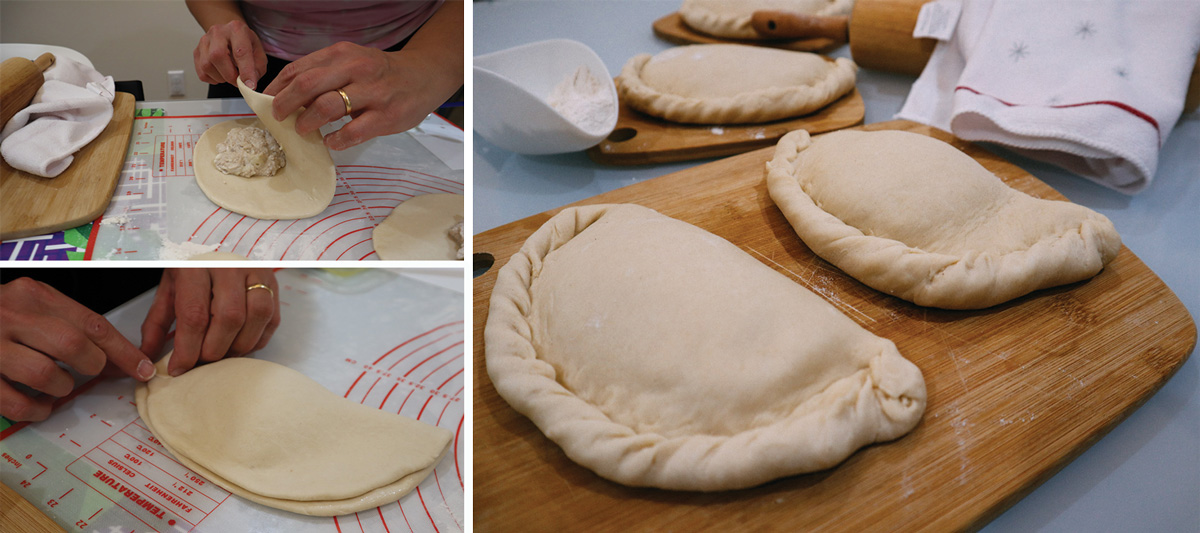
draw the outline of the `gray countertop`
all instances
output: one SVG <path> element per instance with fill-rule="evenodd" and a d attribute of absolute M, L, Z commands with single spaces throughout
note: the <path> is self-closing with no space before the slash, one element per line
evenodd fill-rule
<path fill-rule="evenodd" d="M 987 526 L 986 531 L 1200 531 L 1200 363 L 1192 356 L 1171 380 L 1141 408 L 1064 469 Z M 1184 117 L 1170 134 L 1162 150 L 1157 175 L 1148 189 L 1130 198 L 1053 167 L 1001 151 L 1009 159 L 1077 203 L 1090 207 L 1113 220 L 1125 244 L 1175 292 L 1195 319 L 1200 313 L 1200 160 L 1200 115 L 1193 113 Z M 475 56 L 545 39 L 570 38 L 591 46 L 614 74 L 633 54 L 658 52 L 672 45 L 653 36 L 651 22 L 678 9 L 678 0 L 538 1 L 473 2 Z M 473 230 L 478 233 L 535 214 L 631 184 L 704 163 L 710 160 L 630 167 L 596 165 L 583 152 L 549 156 L 521 156 L 502 149 L 473 134 Z M 866 105 L 865 123 L 891 120 L 902 105 L 915 78 L 863 69 L 859 71 L 858 86 Z M 831 55 L 849 57 L 847 46 Z"/>

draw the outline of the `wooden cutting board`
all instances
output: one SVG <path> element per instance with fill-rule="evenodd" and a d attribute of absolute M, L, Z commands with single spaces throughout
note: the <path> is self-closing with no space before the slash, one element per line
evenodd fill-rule
<path fill-rule="evenodd" d="M 826 53 L 846 43 L 845 41 L 826 38 L 817 38 L 793 40 L 749 40 L 720 38 L 698 32 L 690 28 L 683 20 L 679 13 L 675 12 L 658 19 L 651 25 L 656 36 L 671 43 L 680 45 L 697 44 L 730 43 L 769 47 L 798 51 Z"/>
<path fill-rule="evenodd" d="M 813 134 L 825 132 L 860 124 L 865 116 L 865 109 L 861 94 L 855 89 L 838 100 L 812 114 L 791 119 L 759 124 L 714 126 L 680 124 L 658 119 L 634 110 L 621 100 L 619 104 L 618 122 L 611 134 L 597 145 L 587 150 L 588 157 L 599 164 L 626 165 L 672 162 L 733 155 L 776 144 L 779 138 L 788 132 L 802 128 Z"/>
<path fill-rule="evenodd" d="M 767 194 L 763 167 L 774 151 L 767 148 L 681 171 L 597 196 L 572 205 L 623 202 L 639 203 L 722 236 L 756 258 L 818 293 L 873 333 L 890 339 L 922 370 L 927 383 L 928 405 L 922 421 L 910 434 L 894 442 L 864 447 L 834 469 L 782 479 L 751 489 L 708 494 L 629 488 L 607 481 L 572 462 L 527 419 L 513 410 L 498 396 L 487 375 L 484 360 L 483 330 L 495 274 L 531 233 L 558 209 L 477 234 L 473 250 L 495 255 L 495 267 L 474 280 L 474 522 L 476 531 L 668 531 L 961 530 L 981 527 L 1061 469 L 1141 405 L 1182 365 L 1196 344 L 1196 326 L 1178 298 L 1127 247 L 1094 279 L 1037 293 L 982 311 L 947 311 L 919 307 L 869 289 L 813 255 L 798 238 Z M 1047 185 L 997 156 L 943 133 L 911 122 L 895 121 L 862 128 L 911 130 L 952 142 L 1015 188 L 1040 198 L 1064 199 Z"/>
<path fill-rule="evenodd" d="M 7 240 L 49 233 L 82 225 L 99 217 L 109 205 L 125 159 L 132 129 L 135 100 L 133 94 L 117 92 L 113 102 L 114 108 L 113 118 L 99 136 L 75 154 L 73 163 L 56 178 L 45 178 L 14 169 L 0 159 L 0 240 Z"/>

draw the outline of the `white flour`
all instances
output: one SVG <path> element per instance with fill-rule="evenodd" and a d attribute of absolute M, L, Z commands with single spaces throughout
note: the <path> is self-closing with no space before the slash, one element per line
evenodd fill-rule
<path fill-rule="evenodd" d="M 186 260 L 191 257 L 198 254 L 215 251 L 219 245 L 205 245 L 189 242 L 176 243 L 170 240 L 164 235 L 160 234 L 161 246 L 159 257 L 160 260 Z"/>
<path fill-rule="evenodd" d="M 552 91 L 547 102 L 567 119 L 589 133 L 602 134 L 615 123 L 616 110 L 609 87 L 603 83 L 585 66 L 581 66 L 572 74 L 564 78 Z"/>

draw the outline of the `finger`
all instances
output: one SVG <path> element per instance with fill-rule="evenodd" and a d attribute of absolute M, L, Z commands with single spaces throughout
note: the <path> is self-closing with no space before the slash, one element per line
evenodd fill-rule
<path fill-rule="evenodd" d="M 378 112 L 366 112 L 323 138 L 327 147 L 333 150 L 344 150 L 362 143 L 377 136 L 391 133 L 390 129 L 395 125 L 382 119 L 383 114 Z"/>
<path fill-rule="evenodd" d="M 314 67 L 297 74 L 290 82 L 280 88 L 272 104 L 273 116 L 278 120 L 282 120 L 302 107 L 309 107 L 320 97 L 328 93 L 336 93 L 336 89 L 349 85 L 350 79 L 348 74 L 345 70 L 336 68 L 318 68 Z M 296 64 L 292 63 L 289 67 Z"/>
<path fill-rule="evenodd" d="M 261 92 L 275 97 L 282 89 L 292 83 L 298 74 L 314 69 L 324 67 L 332 62 L 329 56 L 330 48 L 323 48 L 302 57 L 284 66 L 269 85 Z"/>
<path fill-rule="evenodd" d="M 255 350 L 268 325 L 274 317 L 276 310 L 275 298 L 273 295 L 274 287 L 254 271 L 245 279 L 250 287 L 260 283 L 270 287 L 271 291 L 260 289 L 249 290 L 245 293 L 246 317 L 245 324 L 232 343 L 229 355 L 234 356 L 241 356 Z"/>
<path fill-rule="evenodd" d="M 235 31 L 231 37 L 230 44 L 233 59 L 238 73 L 241 77 L 245 85 L 251 89 L 255 89 L 259 75 L 255 64 L 256 60 L 255 49 L 250 37 L 254 34 L 248 30 L 246 31 Z"/>
<path fill-rule="evenodd" d="M 17 322 L 14 328 L 13 340 L 17 343 L 64 363 L 82 374 L 91 376 L 96 375 L 102 370 L 107 359 L 103 350 L 92 341 L 76 321 L 62 318 L 60 314 L 39 317 L 36 324 L 26 324 L 26 317 L 16 317 L 12 319 Z M 58 305 L 80 306 L 77 303 L 63 297 L 67 301 Z"/>
<path fill-rule="evenodd" d="M 335 91 L 325 93 L 316 98 L 297 118 L 295 126 L 296 132 L 302 136 L 318 130 L 321 126 L 339 119 L 346 115 L 344 102 L 339 94 Z"/>
<path fill-rule="evenodd" d="M 177 269 L 174 274 L 175 299 L 174 303 L 176 320 L 175 348 L 169 364 L 168 372 L 172 376 L 178 376 L 192 368 L 199 359 L 204 338 L 210 322 L 211 282 L 208 271 L 204 269 Z"/>
<path fill-rule="evenodd" d="M 273 336 L 281 322 L 280 289 L 273 271 L 263 269 L 262 274 L 266 279 L 265 283 L 273 289 L 273 302 L 274 308 L 272 317 L 268 322 L 261 337 L 252 351 L 256 351 L 265 347 Z"/>
<path fill-rule="evenodd" d="M 247 280 L 247 271 L 240 269 L 221 268 L 212 270 L 212 321 L 205 337 L 200 357 L 202 361 L 210 362 L 219 360 L 228 354 L 235 338 L 245 325 L 247 311 L 246 306 L 247 288 L 250 284 Z"/>
<path fill-rule="evenodd" d="M 201 37 L 200 44 L 194 49 L 193 54 L 194 65 L 198 78 L 203 82 L 211 84 L 218 83 L 207 73 L 206 64 L 203 59 L 203 50 L 206 49 L 207 35 Z"/>
<path fill-rule="evenodd" d="M 24 394 L 4 380 L 0 380 L 0 415 L 13 421 L 39 421 L 48 418 L 52 410 L 54 399 L 50 397 L 32 398 Z"/>
<path fill-rule="evenodd" d="M 5 346 L 5 356 L 4 365 L 0 369 L 0 373 L 11 382 L 19 383 L 33 389 L 55 397 L 62 397 L 67 395 L 73 390 L 74 380 L 68 372 L 60 367 L 50 358 L 43 354 L 21 345 L 13 344 Z"/>
<path fill-rule="evenodd" d="M 104 363 L 110 361 L 128 375 L 144 382 L 154 376 L 154 367 L 151 361 L 107 320 L 101 315 L 81 305 L 76 305 L 63 308 L 64 318 L 81 329 L 88 340 L 102 351 L 104 359 L 94 372 L 88 372 L 69 359 L 60 359 L 82 373 L 89 375 L 96 375 L 104 368 Z M 82 364 L 91 364 L 90 360 Z"/>
<path fill-rule="evenodd" d="M 231 55 L 231 45 L 229 40 L 223 33 L 218 31 L 217 36 L 212 39 L 210 45 L 206 51 L 204 59 L 216 71 L 223 82 L 232 83 L 236 83 L 236 79 L 238 74 L 236 66 Z"/>
<path fill-rule="evenodd" d="M 153 302 L 141 327 L 142 339 L 140 348 L 143 353 L 152 359 L 156 359 L 161 353 L 163 347 L 169 337 L 170 328 L 175 322 L 175 310 L 174 306 L 175 294 L 173 270 L 165 269 L 160 283 L 156 291 Z"/>

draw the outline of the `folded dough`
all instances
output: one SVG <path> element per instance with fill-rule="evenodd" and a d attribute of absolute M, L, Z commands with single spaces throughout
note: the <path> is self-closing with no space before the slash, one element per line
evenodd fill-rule
<path fill-rule="evenodd" d="M 812 251 L 868 286 L 920 305 L 951 309 L 974 309 L 993 306 L 1036 290 L 1091 278 L 1116 256 L 1121 246 L 1119 235 L 1108 218 L 1078 204 L 1034 198 L 1009 187 L 965 153 L 933 137 L 902 131 L 844 131 L 822 135 L 814 141 L 805 130 L 786 134 L 777 145 L 774 158 L 767 165 L 769 193 L 803 241 Z"/>
<path fill-rule="evenodd" d="M 451 434 L 448 430 L 358 404 L 336 395 L 302 374 L 278 364 L 249 358 L 233 358 L 201 366 L 173 379 L 167 372 L 168 355 L 157 364 L 158 374 L 148 383 L 138 384 L 135 395 L 139 414 L 150 430 L 179 461 L 230 492 L 260 504 L 302 514 L 329 516 L 359 511 L 396 501 L 425 479 L 452 444 Z"/>
<path fill-rule="evenodd" d="M 567 208 L 536 230 L 497 275 L 484 334 L 487 371 L 499 394 L 576 462 L 609 479 L 626 485 L 709 491 L 750 487 L 776 478 L 833 467 L 862 445 L 898 438 L 916 425 L 925 406 L 925 385 L 919 369 L 900 355 L 892 342 L 869 333 L 824 300 L 713 234 L 640 206 L 625 204 Z"/>
<path fill-rule="evenodd" d="M 699 32 L 722 38 L 756 40 L 765 39 L 751 27 L 751 17 L 755 11 L 782 11 L 808 15 L 823 16 L 849 15 L 854 5 L 854 0 L 684 0 L 679 13 L 684 22 L 691 28 Z"/>
<path fill-rule="evenodd" d="M 299 110 L 281 122 L 273 119 L 271 107 L 274 98 L 249 89 L 238 79 L 239 90 L 257 117 L 231 120 L 214 125 L 202 134 L 193 151 L 193 169 L 197 183 L 206 196 L 217 205 L 236 213 L 259 219 L 298 219 L 314 216 L 324 211 L 333 197 L 336 185 L 336 170 L 328 149 L 324 144 L 319 130 L 302 137 L 294 129 Z M 248 126 L 266 129 L 282 148 L 288 163 L 274 175 L 248 178 L 223 174 L 214 164 L 218 146 L 233 128 Z"/>
<path fill-rule="evenodd" d="M 461 233 L 461 224 L 464 219 L 464 196 L 452 193 L 435 193 L 415 196 L 401 203 L 381 222 L 372 230 L 372 245 L 381 260 L 460 260 L 462 239 L 455 240 L 449 231 L 457 224 Z"/>
<path fill-rule="evenodd" d="M 816 54 L 733 44 L 701 44 L 671 48 L 656 55 L 642 54 L 633 57 L 626 63 L 617 79 L 617 88 L 622 100 L 638 111 L 674 122 L 714 124 L 757 123 L 799 116 L 815 111 L 833 102 L 854 88 L 857 66 L 847 58 L 829 59 Z"/>

